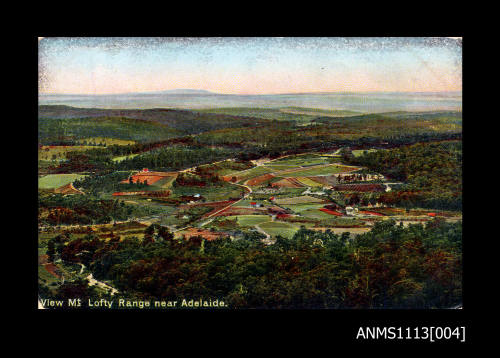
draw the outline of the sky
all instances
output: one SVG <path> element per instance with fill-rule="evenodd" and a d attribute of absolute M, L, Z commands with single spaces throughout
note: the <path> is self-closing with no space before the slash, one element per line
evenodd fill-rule
<path fill-rule="evenodd" d="M 112 94 L 180 89 L 197 89 L 226 94 L 269 94 L 323 92 L 437 92 L 462 90 L 462 39 L 452 38 L 295 38 L 288 37 L 258 38 L 54 38 L 46 37 L 39 40 L 39 94 Z"/>

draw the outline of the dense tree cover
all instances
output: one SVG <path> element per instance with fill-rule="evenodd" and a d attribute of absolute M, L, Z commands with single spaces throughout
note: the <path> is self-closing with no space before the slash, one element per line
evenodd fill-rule
<path fill-rule="evenodd" d="M 163 140 L 177 136 L 181 136 L 183 133 L 170 127 L 154 122 L 145 120 L 128 118 L 119 116 L 110 116 L 108 117 L 80 118 L 49 118 L 39 119 L 38 124 L 38 139 L 41 144 L 48 144 L 56 142 L 61 142 L 92 137 L 101 137 L 114 138 L 147 142 Z"/>
<path fill-rule="evenodd" d="M 169 138 L 174 132 L 179 135 L 200 133 L 205 131 L 229 128 L 254 126 L 274 122 L 266 119 L 244 116 L 240 116 L 173 109 L 111 109 L 79 108 L 64 106 L 39 106 L 39 126 L 42 127 L 39 137 L 53 136 L 57 134 L 69 136 L 105 136 L 100 133 L 111 134 L 115 137 L 120 136 L 124 139 L 131 139 L 139 141 L 149 142 L 153 139 L 158 140 Z M 131 128 L 121 128 L 117 126 L 114 120 L 126 121 Z M 78 120 L 82 123 L 77 128 Z M 156 127 L 156 133 L 152 133 Z"/>
<path fill-rule="evenodd" d="M 117 156 L 121 156 L 145 152 L 158 148 L 169 146 L 177 146 L 194 144 L 194 141 L 192 137 L 187 136 L 185 137 L 176 137 L 171 139 L 159 141 L 155 141 L 144 143 L 137 143 L 133 144 L 121 145 L 115 144 L 106 146 L 107 152 L 111 157 Z"/>
<path fill-rule="evenodd" d="M 201 174 L 205 173 L 209 174 L 216 173 L 231 171 L 240 171 L 252 168 L 255 165 L 249 161 L 231 160 L 226 160 L 228 161 L 223 161 L 215 163 L 204 165 L 198 166 L 196 169 L 197 172 Z"/>
<path fill-rule="evenodd" d="M 113 221 L 126 220 L 130 218 L 151 215 L 159 212 L 159 209 L 143 206 L 126 204 L 122 201 L 114 200 L 105 200 L 87 195 L 68 195 L 45 193 L 39 192 L 38 203 L 39 201 L 39 221 L 41 224 L 56 225 L 67 225 L 78 224 L 82 225 L 111 223 Z"/>
<path fill-rule="evenodd" d="M 423 112 L 418 113 L 398 112 L 391 112 L 393 113 L 365 114 L 356 116 L 342 117 L 319 117 L 312 122 L 318 123 L 317 129 L 321 131 L 328 128 L 338 137 L 346 139 L 351 139 L 368 136 L 389 138 L 404 135 L 432 135 L 438 133 L 460 133 L 462 128 L 462 112 Z"/>
<path fill-rule="evenodd" d="M 425 143 L 420 143 L 410 146 L 404 146 L 393 149 L 367 153 L 357 158 L 353 157 L 349 158 L 350 163 L 367 167 L 372 170 L 379 172 L 396 181 L 402 181 L 408 183 L 403 188 L 383 194 L 378 201 L 391 205 L 395 204 L 410 207 L 418 207 L 444 209 L 461 210 L 462 204 L 462 146 L 461 141 L 453 142 Z"/>
<path fill-rule="evenodd" d="M 135 170 L 146 167 L 152 170 L 165 171 L 173 171 L 234 157 L 240 152 L 229 149 L 179 145 L 166 146 L 155 143 L 158 146 L 150 145 L 155 148 L 132 158 L 128 158 L 118 162 L 112 160 L 116 154 L 130 154 L 132 146 L 111 146 L 107 148 L 92 149 L 83 151 L 74 151 L 66 153 L 66 161 L 51 169 L 54 173 L 76 172 L 103 172 L 131 170 Z M 145 150 L 151 146 L 145 145 L 136 146 Z M 119 147 L 126 148 L 124 152 L 115 149 Z"/>
<path fill-rule="evenodd" d="M 197 186 L 201 187 L 217 185 L 222 185 L 223 181 L 215 174 L 206 175 L 202 175 L 191 173 L 179 173 L 173 184 L 174 187 L 183 186 Z"/>
<path fill-rule="evenodd" d="M 239 240 L 221 239 L 210 241 L 199 238 L 178 241 L 165 229 L 151 227 L 147 229 L 147 240 L 128 239 L 121 241 L 117 238 L 106 241 L 88 237 L 71 241 L 60 250 L 63 259 L 72 262 L 87 262 L 96 278 L 108 280 L 123 293 L 141 299 L 177 300 L 181 297 L 222 299 L 233 308 L 446 308 L 461 302 L 462 286 L 462 223 L 447 223 L 436 220 L 424 226 L 420 224 L 405 228 L 392 221 L 377 223 L 370 232 L 351 238 L 347 232 L 339 236 L 329 231 L 322 233 L 301 228 L 291 240 L 278 237 L 275 244 L 266 247 L 260 240 L 264 237 L 258 233 L 251 233 Z"/>
<path fill-rule="evenodd" d="M 166 147 L 153 150 L 136 157 L 124 160 L 114 165 L 117 170 L 128 170 L 146 167 L 155 170 L 173 171 L 221 160 L 233 157 L 235 155 L 233 151 L 227 149 L 217 148 L 195 147 Z"/>
<path fill-rule="evenodd" d="M 197 135 L 193 137 L 180 135 L 176 138 L 166 139 L 172 137 L 160 135 L 150 136 L 148 142 L 131 145 L 110 145 L 91 150 L 68 153 L 66 161 L 60 164 L 58 168 L 52 168 L 57 172 L 94 171 L 109 170 L 125 170 L 146 167 L 162 170 L 175 170 L 229 158 L 238 158 L 245 160 L 266 157 L 274 158 L 282 155 L 313 151 L 330 150 L 342 147 L 349 147 L 359 149 L 375 147 L 386 148 L 423 142 L 454 139 L 461 139 L 460 129 L 448 130 L 444 127 L 439 130 L 431 129 L 430 125 L 439 127 L 439 122 L 434 122 L 386 118 L 382 123 L 380 119 L 335 119 L 329 118 L 307 126 L 297 125 L 293 122 L 283 121 L 257 121 L 252 123 L 246 118 L 242 123 L 238 120 L 228 123 L 221 128 L 208 126 L 204 128 L 200 127 Z M 141 154 L 115 164 L 111 158 L 131 154 Z M 81 123 L 76 119 L 68 119 L 75 127 L 89 128 L 89 123 Z M 96 135 L 122 138 L 122 135 L 115 133 L 93 133 Z M 72 136 L 56 136 L 58 141 L 71 140 Z M 147 126 L 161 124 L 145 121 Z M 47 133 L 52 133 L 52 128 L 46 128 Z M 93 125 L 105 120 L 101 118 Z M 85 137 L 90 134 L 85 132 Z"/>
<path fill-rule="evenodd" d="M 58 165 L 51 167 L 51 171 L 55 173 L 87 172 L 108 172 L 114 168 L 114 164 L 109 150 L 104 148 L 97 149 L 92 149 L 84 151 L 77 151 L 65 152 L 66 160 Z"/>
<path fill-rule="evenodd" d="M 100 193 L 110 193 L 120 191 L 126 191 L 123 189 L 130 189 L 130 187 L 136 188 L 138 190 L 147 186 L 141 183 L 125 184 L 119 183 L 128 178 L 134 171 L 124 171 L 122 172 L 114 172 L 106 174 L 93 174 L 74 181 L 72 185 L 76 188 L 81 188 L 86 193 L 92 195 L 97 195 Z"/>

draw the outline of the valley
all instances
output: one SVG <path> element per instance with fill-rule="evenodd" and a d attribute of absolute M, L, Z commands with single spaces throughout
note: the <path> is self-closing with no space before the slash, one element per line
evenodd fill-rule
<path fill-rule="evenodd" d="M 175 261 L 196 260 L 185 279 L 194 285 L 197 279 L 191 269 L 221 273 L 221 268 L 199 266 L 203 260 L 217 260 L 218 250 L 234 250 L 230 260 L 250 260 L 246 255 L 258 255 L 252 260 L 269 255 L 285 255 L 290 250 L 305 253 L 343 243 L 343 260 L 359 256 L 359 245 L 371 245 L 387 237 L 369 239 L 382 231 L 389 235 L 411 235 L 412 230 L 425 230 L 431 237 L 438 228 L 461 224 L 461 112 L 440 111 L 362 114 L 353 111 L 295 107 L 275 108 L 239 108 L 163 110 L 91 109 L 42 105 L 39 116 L 39 283 L 44 297 L 64 296 L 64 287 L 69 284 L 96 297 L 115 294 L 125 297 L 175 297 L 167 288 L 161 293 L 144 283 L 126 281 L 135 266 L 156 258 L 147 253 L 156 245 L 168 255 L 185 255 Z M 238 297 L 249 297 L 238 291 L 243 279 L 229 278 L 229 270 L 217 283 L 233 282 L 228 290 L 214 285 L 208 290 L 232 297 L 229 301 L 238 306 Z M 140 280 L 168 271 L 173 262 L 163 263 Z M 269 296 L 265 304 L 255 298 L 258 307 L 274 306 Z M 128 250 L 124 257 L 111 258 L 121 250 Z M 347 302 L 331 304 L 340 307 L 355 305 Z M 200 253 L 187 260 L 190 249 Z M 161 278 L 167 282 L 182 282 L 177 279 Z M 140 262 L 133 258 L 145 255 Z"/>

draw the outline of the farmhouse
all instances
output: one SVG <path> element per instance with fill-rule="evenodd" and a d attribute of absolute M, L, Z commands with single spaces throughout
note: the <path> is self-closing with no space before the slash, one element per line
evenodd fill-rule
<path fill-rule="evenodd" d="M 348 206 L 344 209 L 346 210 L 346 214 L 349 215 L 355 215 L 358 211 L 358 209 L 357 208 L 353 208 L 353 207 Z"/>

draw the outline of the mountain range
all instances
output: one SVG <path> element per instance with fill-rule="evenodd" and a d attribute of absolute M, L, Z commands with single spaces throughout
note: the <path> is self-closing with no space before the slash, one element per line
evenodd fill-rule
<path fill-rule="evenodd" d="M 434 111 L 438 110 L 455 111 L 462 111 L 462 92 L 447 92 L 379 93 L 323 93 L 277 94 L 243 95 L 235 94 L 221 94 L 205 90 L 189 89 L 175 89 L 173 90 L 94 95 L 90 94 L 39 94 L 39 105 L 65 105 L 75 107 L 113 109 L 136 109 L 159 108 L 196 109 L 236 107 L 271 108 L 282 108 L 291 106 L 332 110 L 348 110 L 366 113 L 373 113 L 403 111 Z"/>

